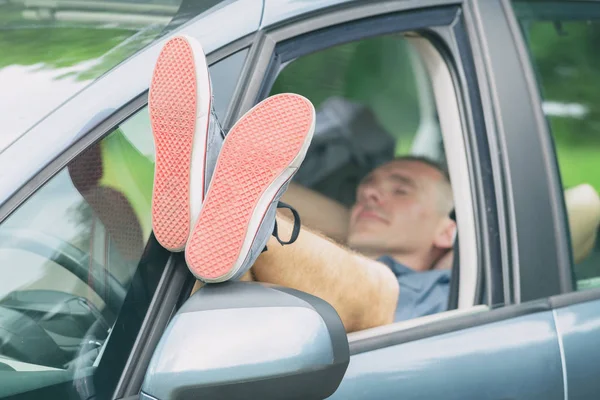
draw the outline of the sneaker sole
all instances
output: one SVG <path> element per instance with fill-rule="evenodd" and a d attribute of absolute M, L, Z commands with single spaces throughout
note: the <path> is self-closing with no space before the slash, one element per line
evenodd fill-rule
<path fill-rule="evenodd" d="M 211 92 L 207 66 L 203 50 L 195 39 L 185 36 L 178 36 L 169 40 L 163 48 L 157 60 L 149 92 L 149 110 L 156 152 L 156 160 L 152 204 L 152 225 L 156 238 L 161 245 L 171 251 L 182 251 L 185 247 L 193 221 L 192 215 L 198 215 L 203 200 L 205 159 L 208 125 L 211 102 Z"/>
<path fill-rule="evenodd" d="M 191 271 L 198 279 L 211 283 L 225 281 L 235 275 L 244 264 L 248 256 L 254 239 L 266 212 L 281 187 L 292 177 L 304 158 L 314 132 L 315 112 L 311 103 L 303 97 L 295 94 L 281 94 L 269 98 L 260 103 L 243 116 L 230 131 L 225 140 L 197 223 L 192 232 L 186 251 L 186 260 Z"/>

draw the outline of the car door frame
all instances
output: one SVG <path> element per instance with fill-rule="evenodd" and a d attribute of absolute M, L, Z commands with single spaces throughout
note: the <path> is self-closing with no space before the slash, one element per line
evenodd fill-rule
<path fill-rule="evenodd" d="M 465 30 L 454 23 L 461 2 L 449 0 L 428 0 L 424 1 L 375 1 L 368 4 L 340 4 L 321 12 L 295 17 L 290 21 L 281 21 L 261 31 L 244 84 L 239 90 L 229 119 L 224 124 L 229 129 L 233 122 L 259 101 L 266 97 L 279 71 L 278 64 L 320 49 L 358 39 L 424 28 L 439 24 L 454 25 L 453 31 L 437 27 L 427 30 L 427 35 L 435 36 L 443 42 L 437 47 L 445 58 L 453 58 L 448 63 L 462 102 L 469 105 L 461 108 L 462 125 L 468 127 L 463 134 L 470 167 L 475 222 L 477 233 L 477 257 L 480 261 L 475 304 L 504 304 L 505 282 L 500 255 L 505 247 L 499 234 L 502 219 L 497 216 L 495 204 L 487 204 L 496 199 L 498 188 L 492 183 L 499 180 L 493 168 L 485 126 L 481 113 L 481 98 L 477 86 L 467 83 L 474 79 L 474 67 Z M 404 24 L 391 26 L 373 24 L 372 20 L 397 19 L 387 22 Z M 339 34 L 328 39 L 326 35 L 336 29 Z M 317 44 L 313 35 L 319 35 Z"/>
<path fill-rule="evenodd" d="M 557 232 L 567 232 L 562 195 L 559 188 L 553 149 L 545 134 L 545 128 L 535 107 L 536 88 L 522 60 L 513 25 L 510 4 L 505 0 L 417 1 L 374 1 L 367 4 L 339 4 L 319 13 L 295 16 L 293 20 L 276 23 L 261 33 L 245 83 L 240 89 L 227 126 L 264 97 L 274 80 L 273 69 L 278 60 L 277 45 L 286 40 L 316 31 L 322 32 L 333 27 L 358 22 L 366 18 L 376 18 L 393 13 L 416 13 L 443 7 L 456 7 L 458 11 L 450 32 L 436 29 L 430 31 L 443 37 L 453 57 L 450 61 L 455 77 L 455 85 L 461 98 L 470 171 L 477 211 L 477 225 L 485 290 L 480 291 L 479 302 L 494 308 L 490 312 L 474 316 L 461 316 L 428 324 L 426 329 L 418 327 L 350 344 L 358 352 L 372 350 L 466 328 L 550 310 L 549 297 L 571 291 L 572 282 L 561 261 L 569 257 L 569 250 Z M 520 121 L 536 132 L 519 146 L 519 130 L 512 115 L 504 110 L 521 108 Z M 529 212 L 546 217 L 535 229 L 527 225 Z M 539 203 L 527 198 L 533 186 L 546 201 Z M 535 261 L 540 249 L 550 249 L 543 262 Z M 514 83 L 506 86 L 509 76 L 517 77 L 522 86 Z M 492 68 L 491 61 L 501 60 L 502 70 Z M 541 272 L 546 276 L 545 285 L 538 285 Z M 521 155 L 523 147 L 532 148 L 524 159 Z M 310 53 L 295 49 L 297 55 Z M 527 169 L 528 161 L 536 167 Z M 503 310 L 496 307 L 514 305 Z M 378 33 L 385 33 L 384 27 Z M 393 29 L 398 32 L 406 29 Z"/>
<path fill-rule="evenodd" d="M 457 88 L 460 92 L 469 146 L 468 153 L 478 211 L 478 227 L 483 248 L 483 263 L 488 289 L 481 302 L 492 307 L 490 311 L 441 320 L 419 326 L 363 337 L 350 343 L 351 355 L 357 355 L 476 327 L 484 328 L 495 323 L 508 323 L 526 318 L 544 319 L 555 336 L 547 343 L 560 347 L 559 338 L 549 312 L 556 306 L 550 296 L 570 291 L 569 278 L 565 276 L 559 261 L 567 254 L 564 244 L 552 232 L 556 230 L 564 232 L 565 227 L 557 216 L 561 211 L 556 194 L 556 177 L 548 166 L 551 156 L 536 114 L 530 103 L 521 116 L 538 134 L 528 138 L 527 145 L 537 145 L 528 155 L 537 166 L 515 183 L 516 169 L 507 169 L 507 164 L 518 161 L 520 165 L 526 164 L 528 158 L 519 159 L 517 136 L 511 115 L 503 112 L 510 102 L 520 105 L 531 98 L 531 85 L 524 85 L 512 93 L 508 90 L 500 91 L 497 85 L 504 84 L 507 74 L 514 74 L 526 82 L 527 75 L 513 41 L 507 41 L 512 33 L 508 16 L 504 13 L 495 22 L 495 30 L 483 29 L 482 25 L 490 23 L 492 9 L 507 6 L 503 2 L 494 0 L 482 6 L 479 1 L 462 1 L 402 2 L 385 2 L 385 10 L 375 10 L 380 4 L 340 6 L 341 13 L 346 13 L 345 19 L 335 14 L 335 7 L 329 10 L 330 14 L 311 16 L 303 20 L 297 16 L 293 24 L 276 26 L 272 32 L 268 30 L 263 34 L 250 77 L 237 102 L 233 120 L 263 98 L 275 77 L 269 73 L 277 62 L 276 44 L 285 39 L 346 21 L 394 12 L 411 12 L 428 7 L 455 6 L 460 10 L 453 24 L 453 31 L 434 30 L 452 44 L 446 47 L 459 53 L 452 58 Z M 542 271 L 540 263 L 531 264 L 539 248 L 546 248 L 549 240 L 556 245 L 544 272 L 549 276 L 547 284 L 541 288 L 535 287 L 531 278 Z M 537 232 L 533 238 L 523 237 L 524 232 L 532 232 L 519 218 L 535 209 L 547 218 L 543 226 L 554 230 Z M 522 199 L 530 189 L 531 182 L 541 177 L 543 181 L 536 186 L 550 200 L 541 205 Z M 491 56 L 495 59 L 501 56 L 498 51 L 490 55 L 490 47 L 495 48 L 502 45 L 507 46 L 501 53 L 506 58 L 502 64 L 509 72 L 497 71 L 489 65 Z M 563 365 L 555 365 L 555 370 L 563 371 Z"/>
<path fill-rule="evenodd" d="M 545 178 L 549 183 L 549 197 L 552 203 L 558 228 L 554 234 L 562 246 L 561 250 L 563 257 L 556 259 L 559 269 L 562 292 L 546 299 L 552 310 L 558 336 L 563 366 L 564 398 L 596 398 L 600 384 L 595 378 L 598 374 L 598 352 L 593 350 L 599 349 L 600 315 L 597 308 L 600 303 L 600 287 L 576 291 L 574 266 L 566 206 L 562 192 L 563 188 L 560 167 L 550 125 L 543 113 L 541 95 L 533 64 L 525 39 L 510 1 L 504 0 L 499 3 L 507 17 L 514 46 L 518 52 L 527 81 L 527 89 L 532 98 L 531 105 L 535 111 L 538 125 L 537 135 L 546 147 L 543 150 L 547 165 Z M 488 12 L 495 12 L 499 7 L 492 7 Z"/>
<path fill-rule="evenodd" d="M 236 93 L 238 97 L 226 126 L 230 127 L 231 123 L 266 95 L 264 88 L 273 84 L 264 80 L 277 61 L 272 57 L 281 42 L 318 30 L 378 15 L 453 6 L 460 7 L 464 28 L 457 22 L 450 43 L 461 48 L 453 61 L 457 87 L 462 93 L 465 132 L 476 210 L 480 267 L 486 290 L 479 291 L 478 300 L 489 305 L 509 305 L 570 292 L 575 288 L 570 268 L 571 250 L 563 238 L 570 235 L 556 155 L 541 108 L 541 101 L 525 47 L 509 0 L 439 0 L 409 1 L 376 1 L 365 4 L 340 3 L 321 12 L 293 17 L 293 21 L 281 21 L 265 28 L 259 40 L 245 85 Z"/>
<path fill-rule="evenodd" d="M 543 114 L 537 84 L 519 26 L 509 0 L 467 0 L 464 5 L 465 17 L 469 22 L 469 32 L 475 43 L 477 71 L 480 88 L 488 92 L 489 101 L 486 116 L 490 137 L 494 137 L 497 156 L 495 161 L 500 172 L 498 185 L 503 187 L 497 202 L 505 210 L 498 213 L 504 217 L 503 225 L 507 232 L 505 267 L 506 280 L 510 282 L 505 293 L 506 304 L 514 304 L 572 292 L 574 288 L 574 279 L 570 268 L 572 256 L 568 241 L 569 229 L 557 159 L 547 123 Z"/>

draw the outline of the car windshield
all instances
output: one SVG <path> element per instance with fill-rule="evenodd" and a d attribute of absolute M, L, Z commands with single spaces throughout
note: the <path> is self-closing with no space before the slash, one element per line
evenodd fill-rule
<path fill-rule="evenodd" d="M 190 19 L 194 14 L 179 11 L 182 0 L 146 0 L 110 1 L 83 0 L 75 1 L 52 0 L 0 2 L 0 100 L 0 152 L 55 108 L 106 72 L 161 36 L 165 31 Z"/>

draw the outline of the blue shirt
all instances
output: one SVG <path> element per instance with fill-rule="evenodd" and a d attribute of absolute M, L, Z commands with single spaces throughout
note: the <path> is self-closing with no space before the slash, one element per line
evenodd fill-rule
<path fill-rule="evenodd" d="M 399 283 L 400 289 L 399 297 L 395 314 L 395 322 L 406 320 L 433 314 L 447 310 L 447 305 L 449 293 L 450 270 L 431 270 L 422 272 L 418 272 L 407 267 L 399 263 L 389 256 L 383 256 L 377 260 L 387 265 L 395 274 Z"/>

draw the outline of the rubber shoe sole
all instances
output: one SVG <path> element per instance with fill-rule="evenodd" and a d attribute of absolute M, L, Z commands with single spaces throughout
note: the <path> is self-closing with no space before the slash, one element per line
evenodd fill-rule
<path fill-rule="evenodd" d="M 248 112 L 238 121 L 225 138 L 203 206 L 186 248 L 186 259 L 188 267 L 195 277 L 205 282 L 213 283 L 226 281 L 250 268 L 262 249 L 258 249 L 255 240 L 262 223 L 274 224 L 275 213 L 269 213 L 271 221 L 265 221 L 265 215 L 283 193 L 281 189 L 289 182 L 304 159 L 314 132 L 315 111 L 311 102 L 302 96 L 291 94 L 280 94 L 264 100 Z M 258 247 L 265 246 L 261 242 Z"/>
<path fill-rule="evenodd" d="M 183 251 L 187 242 L 191 228 L 202 206 L 204 191 L 207 135 L 212 96 L 208 68 L 202 46 L 194 39 L 187 36 L 177 36 L 166 42 L 159 56 L 155 67 L 149 92 L 149 111 L 155 146 L 156 158 L 152 205 L 152 224 L 155 236 L 161 245 L 171 251 Z"/>

